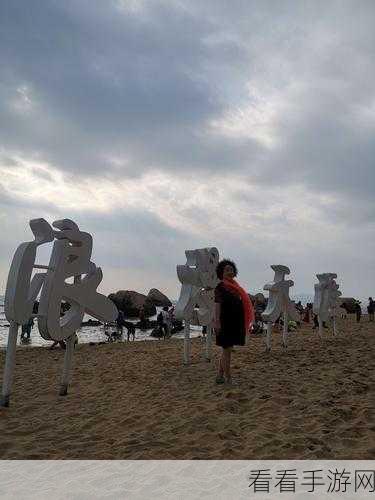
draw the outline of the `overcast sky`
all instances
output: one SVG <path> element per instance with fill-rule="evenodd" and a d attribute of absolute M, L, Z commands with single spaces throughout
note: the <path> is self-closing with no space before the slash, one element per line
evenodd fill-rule
<path fill-rule="evenodd" d="M 125 288 L 145 292 L 154 287 L 177 299 L 180 289 L 175 266 L 186 262 L 184 250 L 216 245 L 222 257 L 233 258 L 239 267 L 239 281 L 251 292 L 259 291 L 273 276 L 270 264 L 289 265 L 295 293 L 312 293 L 316 273 L 336 271 L 343 295 L 366 297 L 375 294 L 375 1 L 353 1 L 145 0 L 34 0 L 2 0 L 0 4 L 0 246 L 0 290 L 4 290 L 12 254 L 19 243 L 32 239 L 28 219 L 43 217 L 49 221 L 69 217 L 94 237 L 93 261 L 103 269 L 102 293 Z"/>

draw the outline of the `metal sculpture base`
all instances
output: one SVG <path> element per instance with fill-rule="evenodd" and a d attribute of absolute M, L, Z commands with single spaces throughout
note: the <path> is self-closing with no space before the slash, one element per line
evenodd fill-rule
<path fill-rule="evenodd" d="M 5 407 L 9 407 L 10 401 L 11 388 L 12 384 L 15 367 L 15 361 L 18 330 L 19 325 L 17 323 L 12 321 L 9 328 L 8 340 L 5 363 L 3 384 L 2 391 L 1 406 Z"/>

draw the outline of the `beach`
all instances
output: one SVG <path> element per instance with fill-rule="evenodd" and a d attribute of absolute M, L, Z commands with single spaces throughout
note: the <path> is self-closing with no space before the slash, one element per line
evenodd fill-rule
<path fill-rule="evenodd" d="M 204 345 L 199 337 L 192 340 L 192 357 L 190 366 L 183 366 L 183 341 L 179 339 L 150 342 L 144 341 L 97 345 L 79 344 L 74 353 L 74 372 L 68 395 L 64 397 L 58 395 L 64 352 L 59 349 L 51 351 L 42 347 L 17 348 L 16 368 L 10 408 L 0 408 L 1 459 L 325 459 L 375 459 L 375 421 L 374 417 L 375 385 L 375 323 L 369 323 L 365 315 L 359 325 L 351 314 L 347 319 L 337 319 L 339 335 L 333 338 L 332 331 L 324 332 L 325 338 L 321 341 L 310 325 L 303 324 L 297 332 L 290 333 L 287 350 L 281 347 L 281 334 L 274 332 L 272 353 L 265 353 L 264 337 L 250 337 L 247 346 L 235 348 L 232 359 L 232 374 L 237 386 L 215 385 L 215 361 L 207 362 L 204 358 Z M 5 354 L 4 349 L 0 353 L 0 375 L 2 383 Z M 219 348 L 213 346 L 214 358 L 219 354 Z"/>

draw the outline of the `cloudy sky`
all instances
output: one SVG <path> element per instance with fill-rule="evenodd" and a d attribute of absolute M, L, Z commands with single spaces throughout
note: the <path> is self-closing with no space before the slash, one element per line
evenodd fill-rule
<path fill-rule="evenodd" d="M 18 243 L 32 239 L 28 219 L 43 217 L 49 221 L 69 217 L 94 236 L 93 261 L 103 269 L 102 292 L 131 288 L 144 293 L 154 286 L 176 299 L 180 290 L 175 264 L 185 264 L 184 250 L 216 245 L 221 255 L 234 259 L 239 267 L 239 281 L 250 291 L 258 291 L 274 277 L 269 264 L 289 265 L 295 293 L 312 292 L 316 272 L 337 272 L 343 294 L 364 297 L 375 293 L 375 85 L 375 1 L 352 1 L 148 0 L 23 0 L 3 0 L 0 4 L 0 246 L 0 290 L 4 290 L 10 261 Z"/>

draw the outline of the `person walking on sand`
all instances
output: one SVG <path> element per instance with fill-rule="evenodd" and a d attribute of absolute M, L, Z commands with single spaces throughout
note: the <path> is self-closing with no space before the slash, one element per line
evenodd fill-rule
<path fill-rule="evenodd" d="M 245 345 L 245 338 L 249 331 L 250 327 L 254 320 L 254 310 L 248 294 L 238 283 L 234 278 L 237 276 L 237 268 L 234 262 L 225 258 L 217 266 L 216 272 L 217 276 L 220 281 L 215 290 L 215 311 L 214 328 L 216 336 L 216 345 L 222 347 L 222 353 L 219 362 L 218 371 L 216 379 L 216 383 L 221 384 L 225 382 L 231 384 L 231 353 L 234 345 Z"/>
<path fill-rule="evenodd" d="M 312 310 L 312 304 L 308 303 L 307 302 L 305 309 L 304 308 L 303 318 L 302 322 L 310 323 L 310 319 Z"/>
<path fill-rule="evenodd" d="M 164 306 L 162 310 L 163 322 L 164 334 L 164 338 L 170 338 L 171 334 L 172 324 L 170 315 L 168 310 L 168 306 Z"/>
<path fill-rule="evenodd" d="M 22 325 L 21 330 L 21 340 L 30 340 L 31 331 L 34 325 L 34 321 L 33 317 L 30 317 L 28 321 L 24 324 Z"/>
<path fill-rule="evenodd" d="M 116 332 L 118 337 L 122 337 L 123 333 L 124 321 L 125 323 L 125 318 L 124 314 L 122 310 L 120 310 L 119 309 L 118 314 L 116 321 Z"/>
<path fill-rule="evenodd" d="M 375 305 L 375 301 L 371 298 L 373 297 L 369 297 L 369 303 L 367 309 L 369 317 L 369 321 L 374 321 Z"/>
<path fill-rule="evenodd" d="M 358 324 L 361 320 L 361 316 L 362 312 L 361 308 L 360 303 L 361 302 L 357 301 L 354 308 L 356 316 L 356 321 Z"/>

